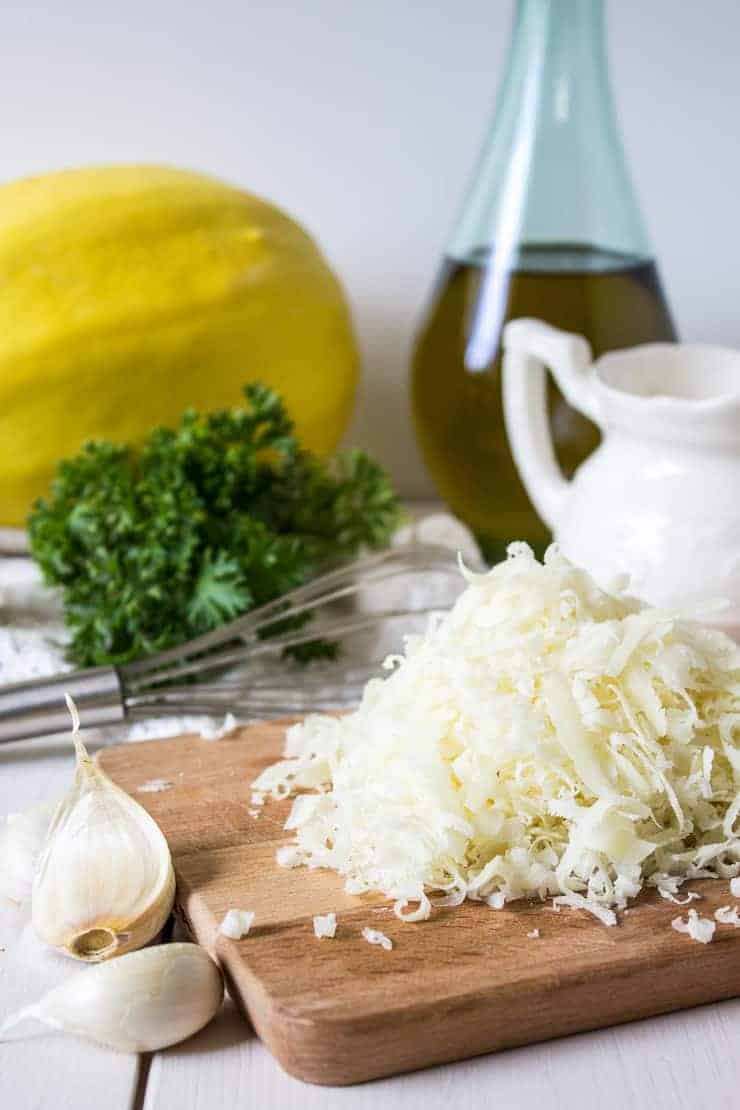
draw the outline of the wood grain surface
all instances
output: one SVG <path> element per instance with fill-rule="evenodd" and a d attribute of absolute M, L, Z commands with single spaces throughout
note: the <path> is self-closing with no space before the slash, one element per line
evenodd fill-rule
<path fill-rule="evenodd" d="M 258 818 L 250 816 L 250 783 L 262 768 L 281 754 L 285 722 L 246 727 L 217 742 L 188 737 L 123 746 L 100 752 L 100 762 L 114 779 L 148 808 L 169 839 L 178 879 L 178 906 L 193 933 L 222 963 L 234 1001 L 287 1072 L 310 1082 L 335 1085 L 352 1083 L 740 995 L 740 930 L 718 925 L 713 944 L 700 945 L 670 928 L 671 918 L 686 911 L 653 895 L 641 897 L 616 928 L 606 928 L 588 914 L 521 901 L 497 912 L 475 903 L 436 912 L 427 923 L 402 924 L 383 898 L 347 896 L 339 877 L 327 871 L 283 870 L 275 862 L 275 848 L 289 839 L 282 827 L 291 802 L 267 802 Z M 219 934 L 218 926 L 228 908 L 254 909 L 255 921 L 249 936 L 236 943 Z M 693 905 L 706 917 L 731 900 L 727 882 L 705 881 L 691 884 L 703 897 Z M 313 935 L 312 916 L 332 910 L 338 915 L 337 938 L 319 941 Z M 368 945 L 360 933 L 365 925 L 383 930 L 395 943 L 392 952 Z M 162 777 L 173 784 L 161 793 L 140 793 L 142 784 Z M 536 927 L 539 939 L 526 936 Z"/>

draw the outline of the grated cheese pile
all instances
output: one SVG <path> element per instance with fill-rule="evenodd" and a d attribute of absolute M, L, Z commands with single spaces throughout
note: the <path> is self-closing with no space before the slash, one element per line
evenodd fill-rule
<path fill-rule="evenodd" d="M 286 759 L 265 770 L 253 787 L 278 799 L 301 789 L 285 827 L 295 833 L 288 864 L 332 868 L 344 875 L 348 892 L 380 891 L 395 899 L 396 915 L 410 922 L 427 918 L 435 905 L 455 905 L 470 897 L 496 907 L 529 895 L 592 911 L 607 925 L 646 882 L 672 897 L 687 878 L 740 876 L 740 649 L 729 638 L 602 589 L 552 547 L 541 565 L 525 544 L 513 544 L 507 560 L 482 576 L 461 569 L 470 583 L 453 608 L 422 636 L 408 637 L 403 654 L 386 660 L 387 676 L 369 682 L 358 710 L 342 718 L 314 715 L 287 731 Z"/>

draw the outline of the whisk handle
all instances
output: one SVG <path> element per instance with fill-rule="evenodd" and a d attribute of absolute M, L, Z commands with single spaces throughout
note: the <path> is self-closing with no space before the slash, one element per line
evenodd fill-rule
<path fill-rule="evenodd" d="M 70 718 L 63 695 L 67 693 L 75 700 L 82 729 L 118 723 L 125 719 L 125 711 L 121 681 L 115 667 L 103 666 L 86 670 L 0 687 L 0 744 L 70 731 Z"/>

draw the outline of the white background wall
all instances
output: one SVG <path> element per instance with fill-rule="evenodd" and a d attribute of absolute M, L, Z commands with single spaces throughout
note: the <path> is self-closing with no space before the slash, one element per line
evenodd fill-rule
<path fill-rule="evenodd" d="M 0 179 L 85 162 L 157 160 L 201 168 L 236 181 L 284 206 L 316 233 L 349 289 L 365 354 L 365 380 L 351 438 L 381 454 L 408 493 L 431 489 L 417 455 L 407 411 L 407 359 L 410 340 L 492 108 L 507 41 L 511 8 L 508 0 L 207 0 L 130 0 L 116 5 L 65 0 L 11 0 L 0 8 Z M 740 72 L 738 68 L 739 0 L 611 0 L 608 6 L 613 77 L 627 149 L 682 336 L 740 344 Z"/>

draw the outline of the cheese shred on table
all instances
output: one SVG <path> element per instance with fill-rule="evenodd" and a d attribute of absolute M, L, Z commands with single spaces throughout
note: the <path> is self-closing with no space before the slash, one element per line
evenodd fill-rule
<path fill-rule="evenodd" d="M 674 893 L 685 879 L 740 876 L 740 648 L 723 634 L 602 589 L 552 547 L 541 564 L 525 544 L 513 544 L 506 561 L 480 576 L 460 567 L 469 584 L 451 611 L 421 635 L 407 638 L 403 655 L 387 660 L 388 675 L 369 681 L 358 710 L 341 718 L 316 714 L 288 730 L 285 759 L 266 770 L 253 787 L 278 799 L 300 789 L 285 827 L 294 833 L 292 863 L 336 869 L 350 894 L 376 890 L 395 900 L 395 914 L 408 921 L 424 920 L 438 906 L 479 899 L 496 908 L 521 897 L 552 897 L 555 909 L 565 905 L 587 909 L 608 925 L 645 883 Z"/>

